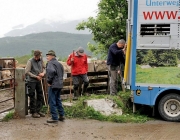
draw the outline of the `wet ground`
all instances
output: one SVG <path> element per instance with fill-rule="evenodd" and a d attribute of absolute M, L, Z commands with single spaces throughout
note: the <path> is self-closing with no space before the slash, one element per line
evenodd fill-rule
<path fill-rule="evenodd" d="M 176 122 L 155 121 L 151 121 L 144 123 L 138 124 L 134 124 L 126 123 L 128 124 L 120 123 L 102 122 L 94 120 L 88 120 L 68 119 L 64 122 L 60 122 L 56 125 L 49 125 L 46 123 L 47 117 L 43 118 L 32 118 L 29 116 L 27 116 L 26 119 L 20 119 L 12 120 L 8 122 L 0 122 L 0 140 L 180 140 L 180 134 L 179 132 L 180 128 L 180 123 Z"/>

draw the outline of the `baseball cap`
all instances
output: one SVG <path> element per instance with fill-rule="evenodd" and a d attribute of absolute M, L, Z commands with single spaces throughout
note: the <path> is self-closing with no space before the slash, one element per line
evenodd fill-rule
<path fill-rule="evenodd" d="M 80 48 L 79 46 L 78 51 L 80 55 L 84 55 L 84 50 L 81 46 Z"/>

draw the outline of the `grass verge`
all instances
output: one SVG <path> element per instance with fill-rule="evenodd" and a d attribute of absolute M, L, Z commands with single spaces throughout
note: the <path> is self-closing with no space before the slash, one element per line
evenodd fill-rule
<path fill-rule="evenodd" d="M 13 119 L 14 115 L 14 111 L 13 113 L 12 111 L 8 113 L 2 120 L 3 122 L 7 122 L 12 119 Z"/>
<path fill-rule="evenodd" d="M 151 119 L 145 115 L 141 115 L 138 111 L 136 114 L 132 113 L 132 107 L 128 106 L 127 103 L 129 102 L 130 92 L 129 90 L 129 92 L 119 93 L 119 95 L 117 96 L 111 96 L 111 97 L 108 95 L 93 95 L 89 97 L 81 97 L 76 103 L 76 104 L 71 107 L 65 107 L 65 109 L 66 117 L 71 118 L 91 119 L 93 119 L 101 121 L 108 121 L 122 123 L 126 123 L 130 122 L 137 123 L 142 123 L 147 121 Z M 106 116 L 95 110 L 91 107 L 84 107 L 83 103 L 85 99 L 86 100 L 95 99 L 100 99 L 103 98 L 109 98 L 113 100 L 117 105 L 117 106 L 123 110 L 123 115 L 114 115 Z"/>
<path fill-rule="evenodd" d="M 137 71 L 136 74 L 136 82 L 139 83 L 144 83 L 161 84 L 168 84 L 179 85 L 180 83 L 180 75 L 179 70 L 180 68 L 178 67 L 161 67 L 151 68 L 143 69 L 138 65 L 137 64 L 136 71 Z"/>

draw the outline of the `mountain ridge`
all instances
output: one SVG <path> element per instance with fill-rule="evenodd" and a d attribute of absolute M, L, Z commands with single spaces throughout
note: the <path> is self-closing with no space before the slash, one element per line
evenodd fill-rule
<path fill-rule="evenodd" d="M 0 57 L 12 57 L 21 56 L 29 54 L 31 54 L 31 51 L 39 49 L 40 50 L 45 54 L 50 50 L 54 50 L 55 51 L 57 56 L 60 57 L 66 57 L 80 46 L 84 48 L 86 53 L 90 55 L 92 54 L 88 51 L 87 43 L 89 42 L 94 43 L 92 40 L 92 35 L 90 34 L 77 34 L 61 32 L 45 32 L 43 33 L 36 33 L 28 35 L 15 37 L 6 37 L 0 38 L 0 46 L 1 50 L 0 53 Z"/>

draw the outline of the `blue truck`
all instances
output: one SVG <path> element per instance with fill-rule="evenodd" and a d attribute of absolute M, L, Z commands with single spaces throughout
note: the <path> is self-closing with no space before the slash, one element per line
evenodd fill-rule
<path fill-rule="evenodd" d="M 138 83 L 137 78 L 137 62 L 136 58 L 137 54 L 137 50 L 144 50 L 142 49 L 151 50 L 176 50 L 180 49 L 180 0 L 127 0 L 128 4 L 127 35 L 127 39 L 128 41 L 126 58 L 125 73 L 124 79 L 127 86 L 127 88 L 131 89 L 133 104 L 133 110 L 136 111 L 136 107 L 138 104 L 151 106 L 158 111 L 160 115 L 164 120 L 171 121 L 180 121 L 180 84 L 168 83 L 168 79 L 163 82 L 159 83 L 155 82 L 148 83 L 148 81 L 144 83 Z M 162 77 L 157 76 L 157 80 Z M 171 72 L 173 78 L 173 72 Z M 163 68 L 166 69 L 166 67 Z"/>

